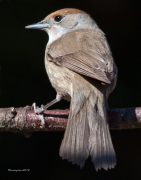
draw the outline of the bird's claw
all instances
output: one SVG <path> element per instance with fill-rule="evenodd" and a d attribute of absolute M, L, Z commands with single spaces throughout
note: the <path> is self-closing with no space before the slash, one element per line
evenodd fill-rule
<path fill-rule="evenodd" d="M 44 110 L 44 106 L 42 104 L 40 108 L 37 106 L 36 107 L 36 103 L 33 103 L 32 106 L 33 108 L 35 113 L 38 114 L 42 113 Z"/>

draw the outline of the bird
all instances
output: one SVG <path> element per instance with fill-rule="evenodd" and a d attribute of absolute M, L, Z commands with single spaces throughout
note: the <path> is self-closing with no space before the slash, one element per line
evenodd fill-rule
<path fill-rule="evenodd" d="M 103 168 L 106 170 L 114 168 L 116 164 L 116 156 L 109 130 L 107 111 L 108 109 L 108 105 L 107 100 L 110 93 L 112 92 L 116 85 L 118 70 L 112 55 L 111 50 L 104 33 L 90 15 L 84 11 L 73 8 L 65 8 L 56 11 L 50 14 L 41 21 L 35 24 L 24 27 L 30 29 L 39 29 L 45 31 L 48 35 L 49 39 L 45 51 L 45 68 L 50 81 L 57 94 L 55 99 L 45 105 L 41 105 L 39 109 L 34 102 L 34 110 L 37 114 L 41 114 L 47 108 L 63 99 L 70 102 L 70 111 L 64 136 L 61 144 L 59 153 L 62 159 L 66 159 L 73 164 L 77 164 L 81 168 L 84 166 L 86 159 L 90 156 L 96 170 L 97 171 Z"/>

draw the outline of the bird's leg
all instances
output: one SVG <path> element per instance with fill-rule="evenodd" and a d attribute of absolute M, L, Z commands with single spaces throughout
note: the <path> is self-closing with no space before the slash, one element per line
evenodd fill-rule
<path fill-rule="evenodd" d="M 32 103 L 34 104 L 32 105 L 35 113 L 40 114 L 41 113 L 48 108 L 54 104 L 60 101 L 61 100 L 63 96 L 59 93 L 57 93 L 57 95 L 55 99 L 43 106 L 42 104 L 40 108 L 38 107 L 36 107 L 36 103 Z"/>

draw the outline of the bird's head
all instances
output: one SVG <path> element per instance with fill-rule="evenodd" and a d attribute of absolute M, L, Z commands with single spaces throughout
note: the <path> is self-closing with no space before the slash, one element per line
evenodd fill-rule
<path fill-rule="evenodd" d="M 39 29 L 43 30 L 47 32 L 49 36 L 49 43 L 51 43 L 59 38 L 63 35 L 69 32 L 80 29 L 92 29 L 96 27 L 98 27 L 97 26 L 93 19 L 85 12 L 78 9 L 70 8 L 66 8 L 54 12 L 50 14 L 46 17 L 40 22 L 32 25 L 26 26 L 26 28 L 33 29 Z"/>

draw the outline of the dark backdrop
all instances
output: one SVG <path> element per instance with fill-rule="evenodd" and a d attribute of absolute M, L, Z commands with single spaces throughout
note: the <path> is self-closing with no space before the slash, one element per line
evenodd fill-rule
<path fill-rule="evenodd" d="M 109 99 L 109 104 L 110 108 L 141 106 L 141 98 L 140 94 L 141 90 L 141 15 L 141 1 L 133 0 L 83 0 L 79 1 L 73 0 L 64 1 L 50 0 L 30 0 L 26 1 L 14 0 L 0 0 L 0 77 L 0 107 L 21 107 L 26 105 L 30 105 L 35 101 L 38 105 L 43 104 L 55 98 L 55 92 L 50 84 L 44 68 L 44 51 L 48 39 L 47 35 L 43 32 L 35 30 L 28 30 L 23 27 L 38 22 L 50 13 L 61 8 L 69 7 L 73 7 L 81 9 L 89 13 L 93 17 L 100 27 L 105 33 L 112 50 L 114 58 L 118 67 L 119 71 L 117 86 Z M 40 177 L 41 180 L 44 175 L 48 179 L 106 179 L 141 179 L 141 129 L 129 130 L 111 131 L 113 142 L 117 156 L 117 165 L 115 169 L 107 171 L 102 170 L 96 173 L 90 159 L 88 159 L 85 166 L 82 170 L 77 166 L 67 162 L 59 157 L 59 147 L 63 136 L 63 132 L 41 132 L 33 133 L 30 138 L 25 138 L 22 134 L 16 133 L 0 132 L 0 177 L 3 174 L 15 175 L 20 174 L 23 176 Z M 64 109 L 70 107 L 67 102 L 63 101 L 50 108 L 55 109 L 55 108 Z M 8 169 L 30 169 L 30 172 L 8 172 Z"/>

